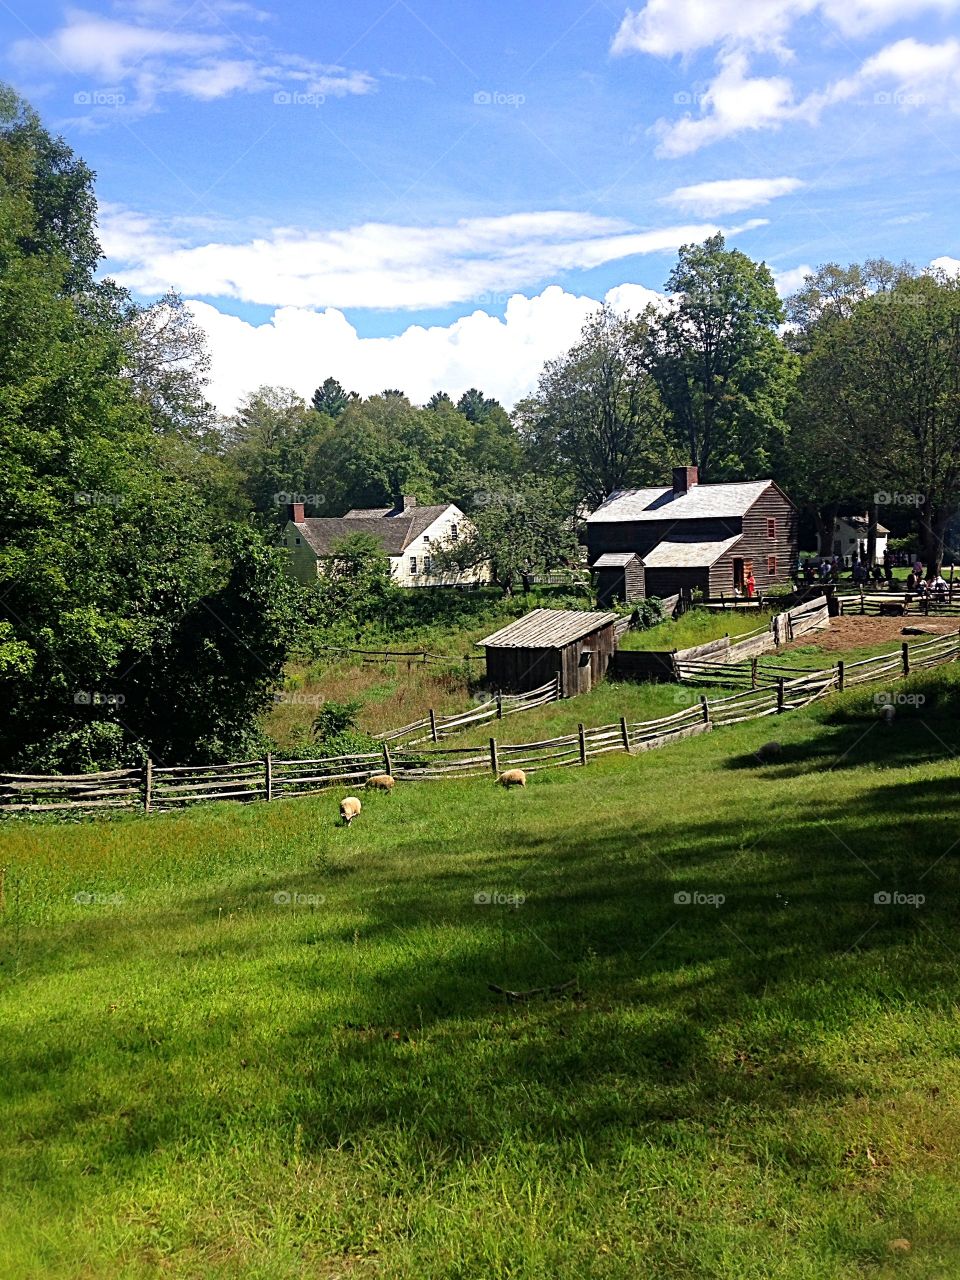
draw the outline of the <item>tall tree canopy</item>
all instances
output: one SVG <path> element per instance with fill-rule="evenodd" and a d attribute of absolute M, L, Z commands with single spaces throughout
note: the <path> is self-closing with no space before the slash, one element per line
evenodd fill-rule
<path fill-rule="evenodd" d="M 699 245 L 684 245 L 666 284 L 672 303 L 665 309 L 649 307 L 637 326 L 636 337 L 642 362 L 657 384 L 672 439 L 689 463 L 699 467 L 702 481 L 749 478 L 770 472 L 773 459 L 783 446 L 786 404 L 796 375 L 796 362 L 779 337 L 778 328 L 786 318 L 769 269 L 738 251 L 726 249 L 723 236 L 718 234 Z"/>

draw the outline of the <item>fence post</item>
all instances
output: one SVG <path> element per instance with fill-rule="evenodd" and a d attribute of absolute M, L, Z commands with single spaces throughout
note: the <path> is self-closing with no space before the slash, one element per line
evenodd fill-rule
<path fill-rule="evenodd" d="M 502 719 L 502 693 L 499 689 L 496 694 L 496 719 Z"/>
<path fill-rule="evenodd" d="M 587 755 L 584 724 L 578 723 L 578 733 L 580 760 L 581 765 L 587 765 Z"/>
<path fill-rule="evenodd" d="M 838 660 L 837 667 L 837 688 L 840 693 L 844 691 L 844 660 Z"/>
<path fill-rule="evenodd" d="M 751 659 L 751 689 L 757 689 L 758 659 L 755 657 Z"/>
<path fill-rule="evenodd" d="M 388 776 L 392 776 L 392 762 L 388 745 L 384 743 L 382 748 L 383 752 L 384 770 Z"/>
<path fill-rule="evenodd" d="M 625 715 L 620 718 L 621 733 L 625 752 L 629 753 L 631 749 L 628 724 Z"/>
<path fill-rule="evenodd" d="M 785 682 L 784 677 L 780 676 L 777 681 L 777 713 L 780 714 L 784 708 L 784 686 Z"/>
<path fill-rule="evenodd" d="M 495 738 L 491 737 L 489 741 L 491 769 L 494 776 L 499 776 L 499 762 L 498 757 L 497 742 Z"/>
<path fill-rule="evenodd" d="M 264 758 L 265 784 L 265 797 L 267 801 L 271 801 L 273 797 L 273 778 L 272 753 L 268 752 Z"/>
<path fill-rule="evenodd" d="M 434 709 L 430 707 L 429 711 L 431 738 L 434 743 L 438 742 L 438 735 L 436 717 Z"/>
<path fill-rule="evenodd" d="M 706 695 L 701 695 L 700 700 L 703 719 L 704 724 L 710 724 L 708 700 Z"/>
<path fill-rule="evenodd" d="M 907 677 L 910 673 L 909 647 L 907 642 L 903 642 L 902 647 L 902 657 L 903 675 Z"/>
<path fill-rule="evenodd" d="M 152 779 L 153 767 L 151 758 L 148 756 L 145 760 L 142 773 L 143 795 L 143 807 L 145 813 L 150 813 L 152 805 Z"/>
<path fill-rule="evenodd" d="M 860 611 L 861 615 L 865 614 L 865 610 L 864 595 L 862 585 L 860 588 Z"/>

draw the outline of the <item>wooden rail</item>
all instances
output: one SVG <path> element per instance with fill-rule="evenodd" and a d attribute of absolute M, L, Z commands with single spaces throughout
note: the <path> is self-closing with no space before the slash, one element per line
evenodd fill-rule
<path fill-rule="evenodd" d="M 141 767 L 78 775 L 36 775 L 0 772 L 0 814 L 52 813 L 140 808 L 148 814 L 201 801 L 232 800 L 252 801 L 309 795 L 335 787 L 361 787 L 371 775 L 387 771 L 400 780 L 423 780 L 480 776 L 515 767 L 530 771 L 587 764 L 590 758 L 613 751 L 638 753 L 724 726 L 799 709 L 837 690 L 868 682 L 902 678 L 909 673 L 956 661 L 960 655 L 960 633 L 950 633 L 866 659 L 817 670 L 780 669 L 774 683 L 711 699 L 702 695 L 698 704 L 659 719 L 637 722 L 619 721 L 536 742 L 502 744 L 491 737 L 488 751 L 477 747 L 414 749 L 414 744 L 367 753 L 287 761 L 268 755 L 260 760 L 214 765 L 155 767 L 148 761 Z"/>

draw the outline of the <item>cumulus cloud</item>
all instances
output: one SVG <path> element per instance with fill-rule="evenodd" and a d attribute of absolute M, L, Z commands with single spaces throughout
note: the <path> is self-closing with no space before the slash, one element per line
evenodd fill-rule
<path fill-rule="evenodd" d="M 742 178 L 707 181 L 677 188 L 661 201 L 688 211 L 705 215 L 720 215 L 768 204 L 771 200 L 793 193 L 805 185 L 800 179 L 789 177 L 773 178 Z"/>
<path fill-rule="evenodd" d="M 911 38 L 895 42 L 870 55 L 848 76 L 800 98 L 788 75 L 759 76 L 752 71 L 757 54 L 772 53 L 786 66 L 795 58 L 790 42 L 800 24 L 848 37 L 860 37 L 928 11 L 945 15 L 960 10 L 960 0 L 710 0 L 650 0 L 639 12 L 628 10 L 611 45 L 615 54 L 643 53 L 663 57 L 689 57 L 702 50 L 715 49 L 718 70 L 699 97 L 700 115 L 688 112 L 678 119 L 660 119 L 653 126 L 660 156 L 676 157 L 748 131 L 777 129 L 790 120 L 816 124 L 825 108 L 854 98 L 883 82 L 891 86 L 885 99 L 882 92 L 874 92 L 874 103 L 956 109 L 960 100 L 960 45 L 954 38 L 932 46 Z"/>
<path fill-rule="evenodd" d="M 407 226 L 372 222 L 341 230 L 278 228 L 242 244 L 217 241 L 188 246 L 136 215 L 112 207 L 101 216 L 100 229 L 111 275 L 135 292 L 150 296 L 172 287 L 189 297 L 232 298 L 260 305 L 329 308 L 424 309 L 474 301 L 481 304 L 550 279 L 563 271 L 591 268 L 636 255 L 672 251 L 722 230 L 731 235 L 764 224 L 759 219 L 726 229 L 711 221 L 640 230 L 620 219 L 571 212 L 551 211 L 463 219 L 446 226 Z"/>
<path fill-rule="evenodd" d="M 177 94 L 205 102 L 242 92 L 288 91 L 320 98 L 367 94 L 375 88 L 375 79 L 367 73 L 274 50 L 261 35 L 243 36 L 217 20 L 224 13 L 235 23 L 240 17 L 260 21 L 264 16 L 247 5 L 224 3 L 189 7 L 174 18 L 159 5 L 128 5 L 125 17 L 110 17 L 80 9 L 69 9 L 62 25 L 44 37 L 30 36 L 13 42 L 10 54 L 21 67 L 74 77 L 84 85 L 74 97 L 79 104 L 141 114 L 154 108 L 165 94 Z M 113 90 L 103 102 L 105 89 Z"/>
<path fill-rule="evenodd" d="M 545 361 L 560 354 L 575 342 L 587 317 L 599 307 L 598 299 L 572 294 L 553 284 L 532 298 L 517 294 L 508 300 L 503 319 L 478 309 L 447 326 L 411 326 L 393 337 L 362 338 L 339 309 L 279 308 L 267 323 L 255 325 L 225 314 L 203 301 L 190 301 L 191 310 L 207 335 L 212 358 L 210 397 L 221 412 L 233 411 L 241 397 L 263 383 L 290 386 L 306 398 L 329 373 L 346 387 L 369 396 L 387 385 L 400 387 L 419 403 L 441 387 L 455 397 L 474 384 L 509 406 L 533 389 Z M 605 299 L 619 310 L 636 313 L 649 302 L 662 302 L 663 296 L 638 284 L 627 283 L 610 290 Z"/>

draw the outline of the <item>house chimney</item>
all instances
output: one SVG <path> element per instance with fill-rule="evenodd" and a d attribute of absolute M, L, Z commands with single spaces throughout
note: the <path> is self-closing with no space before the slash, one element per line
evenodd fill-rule
<path fill-rule="evenodd" d="M 417 507 L 417 499 L 415 495 L 402 495 L 402 508 L 404 512 L 410 511 Z"/>
<path fill-rule="evenodd" d="M 686 467 L 673 467 L 673 490 L 675 494 L 685 493 L 690 489 L 698 484 L 698 469 L 695 465 Z"/>
<path fill-rule="evenodd" d="M 287 510 L 288 520 L 294 523 L 302 523 L 304 520 L 304 503 L 300 502 L 296 502 L 287 504 Z"/>

